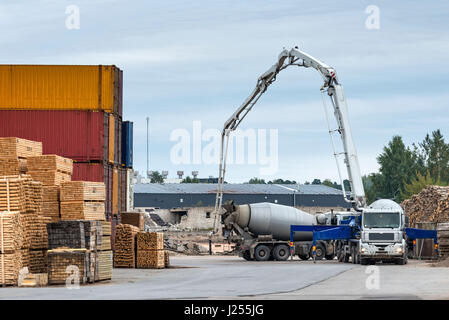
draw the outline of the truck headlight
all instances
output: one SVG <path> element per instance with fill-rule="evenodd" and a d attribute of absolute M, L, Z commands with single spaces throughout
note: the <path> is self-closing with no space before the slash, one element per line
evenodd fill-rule
<path fill-rule="evenodd" d="M 403 252 L 403 248 L 401 247 L 396 247 L 396 251 L 398 254 L 402 254 Z"/>
<path fill-rule="evenodd" d="M 361 248 L 361 253 L 364 254 L 366 253 L 366 248 Z"/>

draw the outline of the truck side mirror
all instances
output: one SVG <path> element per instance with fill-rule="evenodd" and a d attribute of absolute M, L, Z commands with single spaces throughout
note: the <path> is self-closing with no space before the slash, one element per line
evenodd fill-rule
<path fill-rule="evenodd" d="M 409 217 L 407 216 L 405 216 L 405 227 L 408 227 L 409 225 Z"/>

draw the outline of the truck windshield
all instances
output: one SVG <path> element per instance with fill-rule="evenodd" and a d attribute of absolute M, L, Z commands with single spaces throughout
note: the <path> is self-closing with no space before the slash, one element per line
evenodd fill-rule
<path fill-rule="evenodd" d="M 365 213 L 363 217 L 364 223 L 364 227 L 367 228 L 399 228 L 400 224 L 400 216 L 398 212 L 394 213 L 388 212 L 390 213 Z"/>

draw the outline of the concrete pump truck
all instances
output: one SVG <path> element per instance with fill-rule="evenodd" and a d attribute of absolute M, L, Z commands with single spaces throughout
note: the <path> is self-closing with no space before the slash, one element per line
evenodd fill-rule
<path fill-rule="evenodd" d="M 434 238 L 436 251 L 436 232 L 425 230 L 407 228 L 407 218 L 401 207 L 394 201 L 387 199 L 377 200 L 368 207 L 356 150 L 352 136 L 348 113 L 347 103 L 342 86 L 334 69 L 296 47 L 289 50 L 284 49 L 279 55 L 277 62 L 258 78 L 256 87 L 244 102 L 225 123 L 222 131 L 218 186 L 215 206 L 216 220 L 220 219 L 223 235 L 238 244 L 242 256 L 247 260 L 265 261 L 270 260 L 286 260 L 296 254 L 305 261 L 308 257 L 333 259 L 336 255 L 339 261 L 366 264 L 382 261 L 396 262 L 398 265 L 407 263 L 407 241 L 419 238 Z M 223 205 L 224 182 L 230 133 L 236 129 L 273 82 L 281 71 L 291 66 L 316 69 L 322 77 L 323 81 L 321 88 L 322 98 L 334 155 L 341 184 L 343 197 L 352 207 L 352 211 L 338 212 L 333 211 L 317 215 L 311 215 L 295 208 L 269 203 L 235 205 L 232 201 Z M 346 169 L 350 188 L 346 191 L 341 168 L 341 156 Z M 338 153 L 334 139 L 335 134 L 340 135 L 343 151 Z M 331 126 L 330 109 L 335 117 L 336 129 Z M 218 233 L 218 222 L 213 230 Z M 330 105 L 326 102 L 329 97 Z"/>

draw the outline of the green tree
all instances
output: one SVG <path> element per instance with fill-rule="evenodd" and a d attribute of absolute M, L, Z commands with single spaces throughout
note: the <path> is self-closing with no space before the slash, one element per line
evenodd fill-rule
<path fill-rule="evenodd" d="M 419 163 L 421 168 L 420 172 L 424 175 L 431 174 L 428 178 L 434 181 L 438 181 L 449 182 L 449 144 L 445 143 L 444 138 L 439 129 L 432 132 L 432 135 L 427 134 L 423 141 L 419 143 L 419 147 L 414 146 L 418 151 Z"/>
<path fill-rule="evenodd" d="M 324 185 L 330 187 L 334 187 L 334 183 L 329 179 L 325 179 L 322 183 Z"/>
<path fill-rule="evenodd" d="M 405 146 L 401 137 L 399 136 L 394 136 L 387 146 L 385 146 L 382 153 L 376 158 L 380 166 L 379 173 L 372 174 L 370 177 L 375 191 L 375 196 L 383 198 L 392 199 L 398 202 L 402 201 L 400 192 L 404 192 L 406 183 L 409 184 L 416 175 L 419 169 L 418 164 L 418 155 L 409 148 Z"/>
<path fill-rule="evenodd" d="M 162 176 L 158 171 L 154 171 L 152 174 L 150 182 L 153 183 L 163 183 L 164 181 L 163 177 Z"/>
<path fill-rule="evenodd" d="M 264 179 L 260 179 L 255 177 L 251 179 L 248 182 L 248 184 L 266 184 L 266 183 Z"/>
<path fill-rule="evenodd" d="M 317 185 L 321 184 L 321 180 L 319 179 L 315 179 L 312 181 L 312 185 Z"/>
<path fill-rule="evenodd" d="M 186 178 L 181 181 L 181 183 L 199 183 L 199 180 L 196 178 L 192 178 L 189 176 L 186 177 Z"/>
<path fill-rule="evenodd" d="M 440 181 L 441 180 L 436 180 L 432 177 L 430 173 L 425 174 L 427 175 L 422 175 L 422 174 L 418 172 L 416 177 L 408 184 L 404 185 L 404 190 L 401 194 L 402 199 L 407 199 L 411 197 L 413 195 L 418 193 L 428 186 L 431 185 L 441 185 L 443 186 L 448 184 Z"/>

